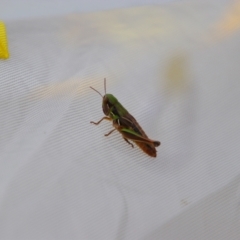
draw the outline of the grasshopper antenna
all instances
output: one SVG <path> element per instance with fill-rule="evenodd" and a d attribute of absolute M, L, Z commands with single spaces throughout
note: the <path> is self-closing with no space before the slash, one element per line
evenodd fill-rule
<path fill-rule="evenodd" d="M 92 87 L 90 85 L 90 88 L 96 92 L 103 98 L 102 94 L 98 91 Z"/>
<path fill-rule="evenodd" d="M 105 96 L 106 94 L 106 78 L 104 78 L 104 86 Z"/>

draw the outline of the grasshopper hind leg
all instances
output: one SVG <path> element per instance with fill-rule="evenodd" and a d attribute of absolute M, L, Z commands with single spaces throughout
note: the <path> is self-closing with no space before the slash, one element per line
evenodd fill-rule
<path fill-rule="evenodd" d="M 128 139 L 123 137 L 123 138 L 126 142 L 132 146 L 133 149 L 134 147 L 134 145 L 128 141 Z"/>

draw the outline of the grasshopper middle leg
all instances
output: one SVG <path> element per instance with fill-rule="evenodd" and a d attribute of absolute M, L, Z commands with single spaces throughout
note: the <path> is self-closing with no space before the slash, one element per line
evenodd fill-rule
<path fill-rule="evenodd" d="M 110 133 L 105 134 L 105 136 L 109 136 L 112 132 L 116 130 L 117 129 L 114 129 L 109 132 Z"/>

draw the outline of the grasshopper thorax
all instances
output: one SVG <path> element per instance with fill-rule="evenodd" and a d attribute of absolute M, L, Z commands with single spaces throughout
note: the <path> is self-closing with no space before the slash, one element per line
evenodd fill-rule
<path fill-rule="evenodd" d="M 102 107 L 104 114 L 108 116 L 110 114 L 111 110 L 115 105 L 117 102 L 118 104 L 118 100 L 111 94 L 106 94 L 103 96 Z"/>

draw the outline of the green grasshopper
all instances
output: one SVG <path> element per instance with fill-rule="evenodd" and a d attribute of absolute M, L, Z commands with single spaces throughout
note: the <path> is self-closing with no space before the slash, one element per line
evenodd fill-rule
<path fill-rule="evenodd" d="M 139 147 L 147 154 L 152 157 L 156 157 L 156 147 L 160 145 L 159 141 L 149 139 L 143 130 L 135 119 L 120 103 L 112 94 L 106 94 L 106 79 L 104 79 L 104 86 L 105 94 L 104 96 L 98 91 L 92 87 L 89 87 L 97 92 L 102 98 L 102 107 L 103 111 L 106 116 L 105 116 L 97 122 L 89 122 L 98 125 L 104 120 L 112 121 L 112 122 L 114 128 L 108 133 L 104 136 L 109 136 L 113 131 L 117 130 L 121 133 L 124 140 L 133 147 L 135 146 L 129 142 L 129 140 L 133 141 Z"/>

